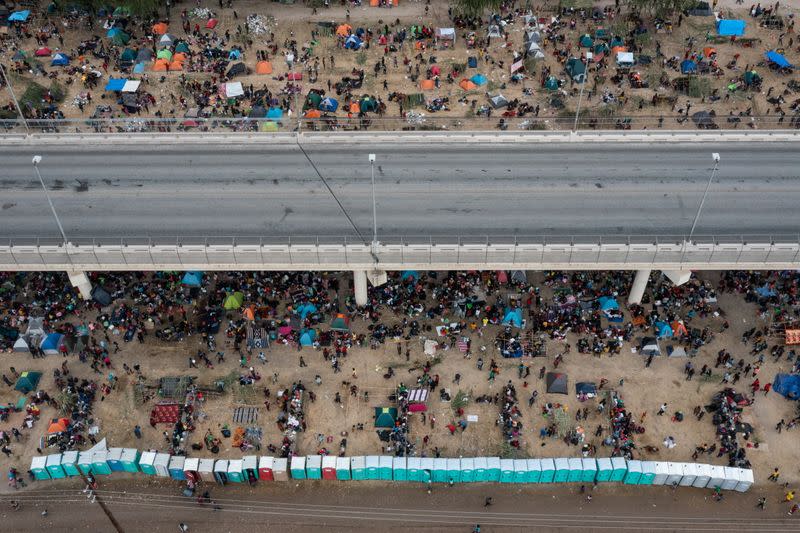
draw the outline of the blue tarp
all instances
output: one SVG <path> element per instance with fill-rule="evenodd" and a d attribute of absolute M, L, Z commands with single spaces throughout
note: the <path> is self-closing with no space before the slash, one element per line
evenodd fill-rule
<path fill-rule="evenodd" d="M 302 303 L 297 309 L 297 313 L 303 321 L 308 316 L 306 315 L 317 312 L 318 308 L 314 304 L 310 303 Z"/>
<path fill-rule="evenodd" d="M 697 68 L 697 64 L 692 61 L 687 59 L 682 62 L 680 66 L 681 66 L 681 73 L 685 74 L 693 72 L 696 72 Z"/>
<path fill-rule="evenodd" d="M 301 346 L 311 346 L 313 343 L 316 336 L 315 330 L 311 329 L 306 329 L 301 332 L 300 338 L 300 342 Z"/>
<path fill-rule="evenodd" d="M 53 56 L 53 58 L 51 62 L 51 66 L 65 66 L 69 64 L 69 57 L 62 53 L 58 53 Z"/>
<path fill-rule="evenodd" d="M 619 309 L 619 305 L 616 299 L 609 297 L 604 296 L 598 299 L 599 304 L 602 311 L 616 310 Z"/>
<path fill-rule="evenodd" d="M 61 343 L 63 338 L 63 335 L 56 333 L 51 333 L 46 336 L 42 341 L 40 345 L 40 349 L 49 355 L 56 354 Z"/>
<path fill-rule="evenodd" d="M 763 286 L 755 289 L 758 295 L 765 298 L 776 296 L 777 293 L 766 284 Z"/>
<path fill-rule="evenodd" d="M 673 331 L 671 327 L 667 323 L 661 322 L 656 322 L 655 327 L 658 338 L 669 338 L 673 336 Z"/>
<path fill-rule="evenodd" d="M 362 40 L 355 35 L 350 35 L 345 42 L 344 46 L 346 49 L 359 50 L 362 45 Z"/>
<path fill-rule="evenodd" d="M 274 119 L 278 119 L 282 118 L 283 114 L 283 112 L 281 108 L 273 107 L 267 111 L 266 116 L 267 118 Z"/>
<path fill-rule="evenodd" d="M 120 79 L 110 78 L 105 87 L 105 91 L 121 91 L 128 79 Z"/>
<path fill-rule="evenodd" d="M 30 14 L 30 10 L 22 10 L 11 13 L 8 18 L 8 21 L 12 22 L 15 21 L 24 22 L 29 18 Z"/>
<path fill-rule="evenodd" d="M 777 374 L 773 382 L 773 390 L 778 393 L 791 400 L 800 400 L 800 375 L 794 374 Z"/>
<path fill-rule="evenodd" d="M 338 108 L 339 104 L 337 100 L 331 97 L 327 97 L 321 101 L 319 105 L 319 110 L 329 112 L 335 112 Z"/>
<path fill-rule="evenodd" d="M 793 67 L 783 55 L 778 53 L 774 51 L 769 51 L 765 53 L 766 59 L 775 64 L 781 68 L 791 68 Z"/>
<path fill-rule="evenodd" d="M 403 280 L 405 280 L 409 278 L 413 278 L 415 281 L 419 279 L 419 275 L 417 271 L 411 270 L 407 270 L 402 273 L 401 278 Z"/>
<path fill-rule="evenodd" d="M 487 83 L 487 78 L 481 74 L 476 74 L 470 78 L 471 81 L 477 85 L 481 86 Z"/>
<path fill-rule="evenodd" d="M 744 20 L 730 20 L 726 19 L 717 21 L 717 31 L 720 36 L 740 36 L 744 35 L 746 23 Z"/>
<path fill-rule="evenodd" d="M 186 272 L 182 279 L 182 284 L 192 287 L 200 287 L 202 282 L 203 273 L 198 271 L 190 271 Z"/>
<path fill-rule="evenodd" d="M 505 312 L 504 318 L 502 324 L 505 325 L 512 325 L 518 328 L 522 327 L 522 310 L 518 308 L 514 309 L 507 308 Z"/>

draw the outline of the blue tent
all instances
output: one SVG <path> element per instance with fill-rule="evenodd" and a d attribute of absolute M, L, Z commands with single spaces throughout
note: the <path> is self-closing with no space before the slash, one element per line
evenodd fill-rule
<path fill-rule="evenodd" d="M 58 350 L 62 342 L 63 338 L 62 334 L 55 333 L 51 333 L 46 336 L 42 341 L 40 345 L 40 349 L 47 355 L 54 355 L 58 354 Z"/>
<path fill-rule="evenodd" d="M 765 53 L 766 59 L 781 68 L 793 68 L 793 65 L 789 63 L 783 55 L 778 53 L 774 51 L 769 51 Z"/>
<path fill-rule="evenodd" d="M 120 28 L 114 27 L 110 29 L 109 29 L 106 35 L 108 38 L 112 38 L 123 31 Z"/>
<path fill-rule="evenodd" d="M 619 309 L 619 305 L 616 299 L 612 297 L 607 297 L 605 296 L 598 299 L 599 304 L 602 311 L 616 310 Z"/>
<path fill-rule="evenodd" d="M 67 66 L 69 63 L 69 58 L 66 54 L 58 53 L 53 56 L 53 58 L 51 62 L 51 66 Z"/>
<path fill-rule="evenodd" d="M 201 286 L 202 281 L 203 277 L 203 273 L 198 271 L 189 271 L 184 274 L 182 280 L 182 284 L 188 286 L 193 287 L 197 287 Z"/>
<path fill-rule="evenodd" d="M 407 280 L 405 279 L 413 278 L 415 281 L 419 279 L 419 275 L 417 271 L 411 270 L 405 270 L 401 275 L 401 280 Z"/>
<path fill-rule="evenodd" d="M 318 308 L 314 304 L 310 303 L 303 303 L 296 310 L 301 319 L 304 320 L 309 314 L 317 312 Z"/>
<path fill-rule="evenodd" d="M 778 393 L 791 400 L 800 400 L 800 375 L 794 374 L 777 374 L 773 382 L 773 390 Z"/>
<path fill-rule="evenodd" d="M 505 325 L 512 325 L 518 328 L 522 327 L 522 310 L 518 308 L 514 309 L 506 308 L 505 315 L 502 324 Z"/>
<path fill-rule="evenodd" d="M 283 112 L 281 108 L 276 107 L 272 107 L 266 112 L 266 117 L 272 119 L 278 119 L 282 118 L 283 114 Z"/>
<path fill-rule="evenodd" d="M 717 31 L 720 36 L 740 36 L 744 35 L 746 23 L 744 20 L 723 19 L 717 22 Z"/>
<path fill-rule="evenodd" d="M 144 73 L 145 71 L 145 64 L 140 62 L 135 65 L 133 69 L 133 73 Z"/>
<path fill-rule="evenodd" d="M 693 61 L 687 59 L 682 62 L 680 66 L 682 74 L 692 73 L 697 71 L 697 64 Z"/>
<path fill-rule="evenodd" d="M 301 332 L 300 338 L 300 342 L 301 346 L 311 346 L 313 343 L 316 336 L 315 330 L 311 329 L 306 329 Z"/>
<path fill-rule="evenodd" d="M 361 39 L 355 35 L 350 35 L 346 40 L 344 46 L 346 49 L 359 50 L 363 43 Z"/>
<path fill-rule="evenodd" d="M 763 286 L 755 289 L 758 295 L 764 298 L 766 298 L 776 296 L 777 293 L 766 284 Z"/>
<path fill-rule="evenodd" d="M 110 78 L 105 87 L 105 91 L 121 91 L 128 79 L 120 79 Z"/>
<path fill-rule="evenodd" d="M 335 98 L 327 97 L 321 101 L 319 105 L 319 110 L 329 112 L 334 112 L 338 109 L 339 103 Z"/>
<path fill-rule="evenodd" d="M 30 10 L 22 10 L 11 13 L 8 18 L 8 21 L 13 22 L 15 21 L 22 22 L 26 21 L 30 15 Z"/>
<path fill-rule="evenodd" d="M 671 327 L 667 323 L 663 322 L 656 322 L 655 327 L 658 338 L 669 338 L 673 336 L 673 331 Z"/>
<path fill-rule="evenodd" d="M 469 79 L 474 83 L 479 86 L 483 85 L 487 83 L 487 78 L 481 74 L 476 74 Z"/>
<path fill-rule="evenodd" d="M 240 59 L 241 55 L 241 53 L 238 49 L 234 49 L 230 51 L 228 59 L 231 60 L 235 60 Z"/>

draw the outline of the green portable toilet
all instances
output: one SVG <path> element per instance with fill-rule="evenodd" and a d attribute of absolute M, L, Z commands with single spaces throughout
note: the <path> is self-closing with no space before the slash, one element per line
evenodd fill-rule
<path fill-rule="evenodd" d="M 365 459 L 366 475 L 366 479 L 371 480 L 375 480 L 380 479 L 379 469 L 380 467 L 380 461 L 379 456 L 366 456 Z"/>
<path fill-rule="evenodd" d="M 530 483 L 539 483 L 541 475 L 541 463 L 539 459 L 529 458 L 527 461 L 527 467 L 528 471 L 527 482 Z"/>
<path fill-rule="evenodd" d="M 642 473 L 642 465 L 641 461 L 636 460 L 632 460 L 627 462 L 627 472 L 624 478 L 624 484 L 638 484 Z"/>
<path fill-rule="evenodd" d="M 606 457 L 596 459 L 597 470 L 596 481 L 599 482 L 605 482 L 610 481 L 613 471 L 612 462 L 610 458 L 604 458 Z"/>
<path fill-rule="evenodd" d="M 540 458 L 541 473 L 540 478 L 540 483 L 552 483 L 555 478 L 555 461 L 551 458 Z"/>
<path fill-rule="evenodd" d="M 71 451 L 67 451 L 62 454 L 61 460 L 61 464 L 64 471 L 66 475 L 72 477 L 80 475 L 80 472 L 77 466 L 78 456 L 78 452 L 73 450 Z"/>
<path fill-rule="evenodd" d="M 624 458 L 618 457 L 612 457 L 611 459 L 612 473 L 609 481 L 616 482 L 623 481 L 627 472 L 627 464 Z"/>
<path fill-rule="evenodd" d="M 441 483 L 445 483 L 448 481 L 447 460 L 446 458 L 433 458 L 433 482 Z"/>
<path fill-rule="evenodd" d="M 393 457 L 392 466 L 392 479 L 396 481 L 408 481 L 407 461 L 407 457 Z"/>
<path fill-rule="evenodd" d="M 305 465 L 306 477 L 308 479 L 313 479 L 317 480 L 322 478 L 322 459 L 320 455 L 310 455 L 306 457 L 306 467 Z"/>
<path fill-rule="evenodd" d="M 113 472 L 117 472 L 124 471 L 124 468 L 122 464 L 121 459 L 123 449 L 118 447 L 115 448 L 109 448 L 107 458 L 106 456 L 107 462 L 112 471 Z"/>
<path fill-rule="evenodd" d="M 569 469 L 568 482 L 580 482 L 582 478 L 583 473 L 582 464 L 582 458 L 568 458 Z"/>
<path fill-rule="evenodd" d="M 46 456 L 46 465 L 47 471 L 51 479 L 60 479 L 66 477 L 64 470 L 61 463 L 62 459 L 61 454 L 54 454 Z"/>
<path fill-rule="evenodd" d="M 514 469 L 514 459 L 500 459 L 500 468 L 501 472 L 499 481 L 502 483 L 513 483 L 515 474 Z"/>
<path fill-rule="evenodd" d="M 461 481 L 461 463 L 460 459 L 456 458 L 447 458 L 447 482 L 460 483 Z"/>
<path fill-rule="evenodd" d="M 417 482 L 421 481 L 421 459 L 417 457 L 409 457 L 406 464 L 407 474 L 407 481 Z"/>
<path fill-rule="evenodd" d="M 357 456 L 351 458 L 351 476 L 352 480 L 363 480 L 367 479 L 367 475 L 365 463 L 366 463 L 364 456 Z"/>
<path fill-rule="evenodd" d="M 555 469 L 554 482 L 560 483 L 567 482 L 569 478 L 570 469 L 569 468 L 569 460 L 565 458 L 555 458 L 554 461 Z"/>
<path fill-rule="evenodd" d="M 100 475 L 110 475 L 112 471 L 107 461 L 108 451 L 106 450 L 99 450 L 94 452 L 92 460 L 92 470 L 93 474 Z"/>
<path fill-rule="evenodd" d="M 583 482 L 591 483 L 595 482 L 596 477 L 597 473 L 597 466 L 595 458 L 583 458 L 582 461 L 583 472 L 581 480 Z"/>
<path fill-rule="evenodd" d="M 295 456 L 291 458 L 290 469 L 290 474 L 292 479 L 297 479 L 299 480 L 306 479 L 306 471 L 305 466 L 306 460 L 305 456 Z"/>
<path fill-rule="evenodd" d="M 351 469 L 350 471 L 351 463 L 349 457 L 336 457 L 336 480 L 351 480 Z"/>
<path fill-rule="evenodd" d="M 379 456 L 379 469 L 378 473 L 381 480 L 392 480 L 393 459 L 392 456 Z"/>
<path fill-rule="evenodd" d="M 32 458 L 30 470 L 33 472 L 34 476 L 37 480 L 46 480 L 50 478 L 47 468 L 47 458 L 44 456 L 36 456 Z"/>
<path fill-rule="evenodd" d="M 228 464 L 227 477 L 229 482 L 241 483 L 244 479 L 243 472 L 243 465 L 241 459 L 237 459 L 233 460 L 229 460 Z"/>
<path fill-rule="evenodd" d="M 434 458 L 427 457 L 421 458 L 420 469 L 420 481 L 424 483 L 429 483 L 433 481 L 434 463 Z"/>
<path fill-rule="evenodd" d="M 496 482 L 500 482 L 501 472 L 501 460 L 497 457 L 486 457 L 486 481 Z"/>
<path fill-rule="evenodd" d="M 487 457 L 477 457 L 473 459 L 474 469 L 474 482 L 484 482 L 488 481 L 487 464 Z"/>
<path fill-rule="evenodd" d="M 652 485 L 656 474 L 655 466 L 655 462 L 649 461 L 643 461 L 641 464 L 641 468 L 642 472 L 638 482 L 638 484 L 645 485 Z"/>
<path fill-rule="evenodd" d="M 514 483 L 526 483 L 528 478 L 527 459 L 514 459 Z"/>
<path fill-rule="evenodd" d="M 475 481 L 475 469 L 474 465 L 475 461 L 473 458 L 460 458 L 460 478 L 461 482 L 467 483 Z"/>
<path fill-rule="evenodd" d="M 91 474 L 92 466 L 93 452 L 88 451 L 84 451 L 79 453 L 78 462 L 78 467 L 81 473 L 85 475 Z"/>
<path fill-rule="evenodd" d="M 133 448 L 124 448 L 120 458 L 124 471 L 134 473 L 139 472 L 138 461 L 139 463 L 140 454 L 138 450 Z"/>

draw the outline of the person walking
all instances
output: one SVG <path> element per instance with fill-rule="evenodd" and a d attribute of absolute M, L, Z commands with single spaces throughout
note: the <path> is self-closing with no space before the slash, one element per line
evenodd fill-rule
<path fill-rule="evenodd" d="M 663 403 L 660 407 L 657 413 L 658 416 L 663 416 L 666 411 L 667 407 L 667 403 Z"/>
<path fill-rule="evenodd" d="M 141 427 L 138 425 L 136 425 L 133 430 L 135 435 L 137 439 L 141 439 L 142 438 L 142 434 Z"/>
<path fill-rule="evenodd" d="M 780 476 L 780 471 L 778 467 L 775 467 L 773 472 L 772 472 L 768 478 L 769 481 L 777 482 Z"/>
<path fill-rule="evenodd" d="M 763 496 L 758 499 L 757 508 L 763 510 L 765 509 L 766 501 L 767 501 L 766 497 Z"/>
<path fill-rule="evenodd" d="M 486 497 L 485 500 L 484 505 L 485 509 L 486 507 L 490 507 L 493 503 L 493 498 L 491 497 Z"/>

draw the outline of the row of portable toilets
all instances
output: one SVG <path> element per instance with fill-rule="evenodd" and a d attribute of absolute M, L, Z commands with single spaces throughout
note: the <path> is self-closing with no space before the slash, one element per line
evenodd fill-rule
<path fill-rule="evenodd" d="M 109 475 L 115 472 L 137 472 L 179 480 L 212 481 L 222 484 L 229 482 L 286 481 L 291 479 L 360 480 L 384 480 L 445 483 L 486 482 L 519 483 L 570 483 L 617 482 L 634 485 L 672 485 L 747 491 L 753 483 L 753 470 L 694 463 L 638 461 L 619 458 L 576 458 L 502 459 L 495 457 L 455 458 L 432 458 L 377 456 L 340 457 L 314 455 L 285 458 L 246 456 L 241 459 L 190 458 L 154 452 L 140 452 L 135 449 L 112 448 L 104 451 L 84 452 L 70 451 L 60 454 L 33 457 L 31 470 L 37 479 L 56 479 L 84 474 Z"/>

